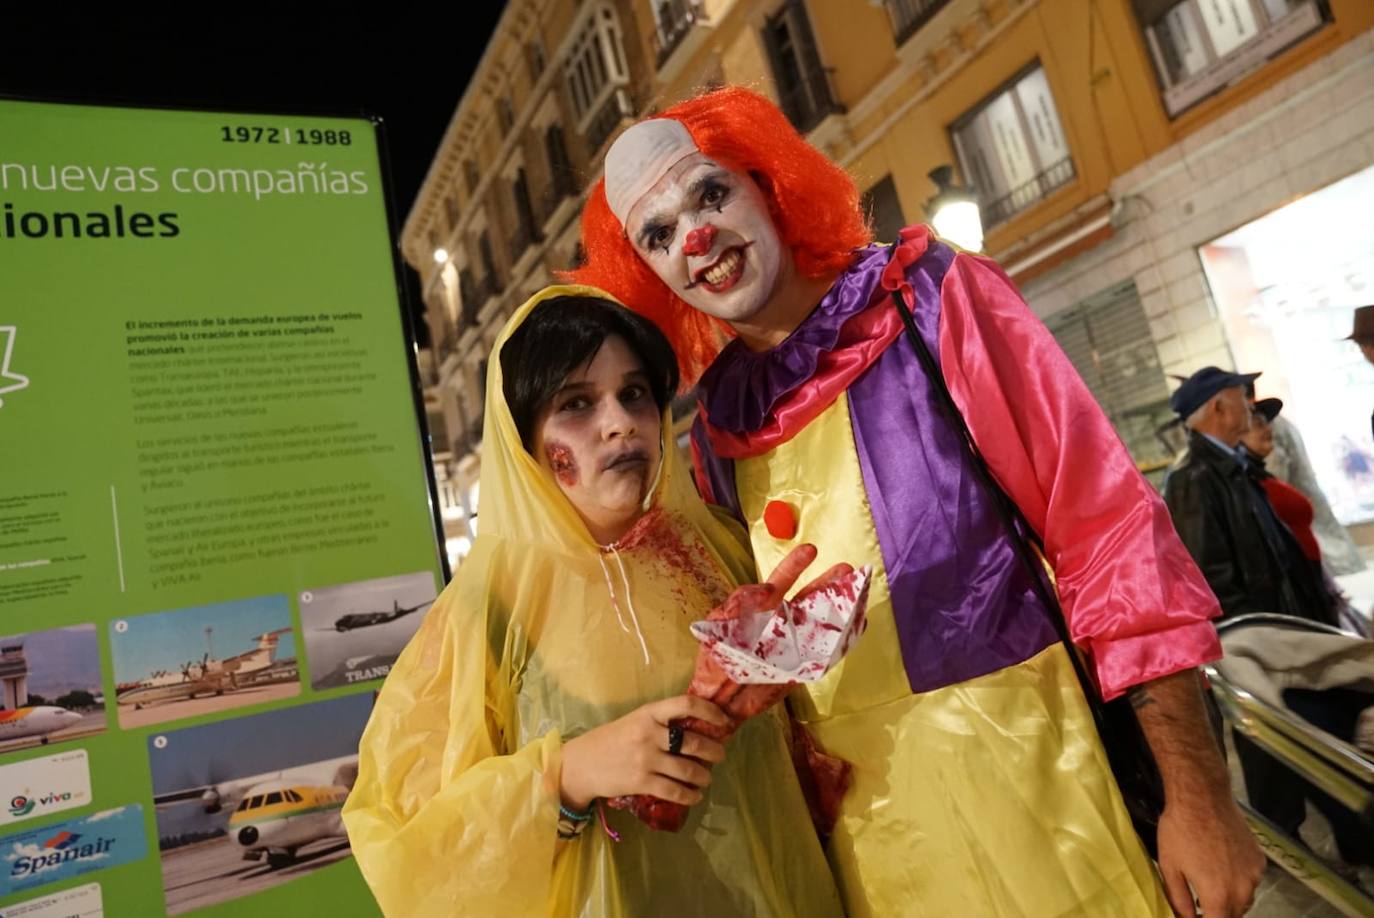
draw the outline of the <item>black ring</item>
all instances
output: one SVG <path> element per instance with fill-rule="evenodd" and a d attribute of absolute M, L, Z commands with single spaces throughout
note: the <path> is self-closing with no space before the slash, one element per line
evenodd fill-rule
<path fill-rule="evenodd" d="M 681 755 L 682 746 L 685 738 L 685 730 L 681 725 L 675 724 L 670 724 L 668 728 L 668 754 L 676 756 Z"/>

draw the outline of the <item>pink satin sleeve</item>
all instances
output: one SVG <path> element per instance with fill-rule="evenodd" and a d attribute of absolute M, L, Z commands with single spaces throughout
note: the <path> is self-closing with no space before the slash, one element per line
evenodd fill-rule
<path fill-rule="evenodd" d="M 989 260 L 961 253 L 956 256 L 942 284 L 939 342 L 942 369 L 949 388 L 994 476 L 1042 538 L 1074 641 L 1090 655 L 1103 696 L 1110 700 L 1133 686 L 1220 658 L 1222 649 L 1211 621 L 1220 611 L 1216 600 L 1176 532 L 1164 502 L 1140 473 L 1110 423 L 1060 347 L 999 268 Z"/>

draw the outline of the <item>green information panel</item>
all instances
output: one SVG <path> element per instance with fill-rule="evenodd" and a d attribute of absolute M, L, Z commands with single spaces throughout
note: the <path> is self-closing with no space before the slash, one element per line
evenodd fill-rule
<path fill-rule="evenodd" d="M 377 127 L 370 120 L 100 107 L 0 100 L 0 916 L 376 914 L 349 850 L 339 811 L 357 773 L 357 744 L 376 690 L 442 584 L 441 552 L 414 387 L 414 365 L 398 292 Z"/>

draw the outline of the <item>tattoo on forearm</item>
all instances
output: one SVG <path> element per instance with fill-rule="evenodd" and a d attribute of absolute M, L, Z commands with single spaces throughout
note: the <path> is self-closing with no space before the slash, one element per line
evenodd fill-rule
<path fill-rule="evenodd" d="M 1142 687 L 1136 687 L 1128 692 L 1129 701 L 1134 710 L 1138 711 L 1156 703 L 1156 699 L 1152 696 L 1148 690 Z"/>

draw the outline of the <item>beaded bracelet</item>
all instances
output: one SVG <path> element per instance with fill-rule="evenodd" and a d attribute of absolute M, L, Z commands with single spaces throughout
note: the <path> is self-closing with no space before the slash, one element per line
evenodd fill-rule
<path fill-rule="evenodd" d="M 578 812 L 560 803 L 558 825 L 558 837 L 563 840 L 571 840 L 579 836 L 587 823 L 591 820 L 595 809 L 596 801 L 592 800 L 585 812 Z"/>

